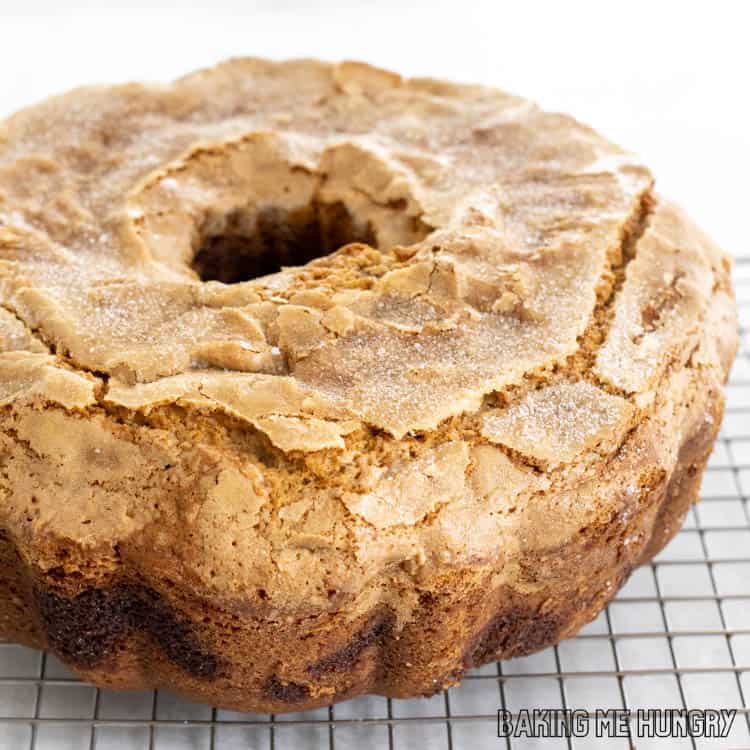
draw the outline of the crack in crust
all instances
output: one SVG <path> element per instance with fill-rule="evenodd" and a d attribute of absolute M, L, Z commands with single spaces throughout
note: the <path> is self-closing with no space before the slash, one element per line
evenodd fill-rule
<path fill-rule="evenodd" d="M 618 298 L 625 282 L 628 267 L 637 255 L 639 241 L 646 231 L 657 203 L 657 199 L 650 186 L 640 197 L 636 214 L 624 225 L 621 243 L 618 254 L 602 281 L 611 276 L 608 292 L 594 309 L 591 322 L 579 340 L 579 347 L 576 353 L 570 357 L 564 368 L 565 374 L 582 376 L 609 393 L 629 399 L 633 395 L 609 383 L 594 372 L 596 356 L 606 338 L 614 319 L 614 314 Z"/>
<path fill-rule="evenodd" d="M 5 311 L 22 330 L 28 341 L 22 341 L 12 340 L 19 338 L 17 334 L 13 337 L 9 336 L 4 341 L 2 322 L 0 319 L 0 354 L 7 351 L 43 351 L 48 353 L 52 352 L 49 345 L 44 339 L 39 330 L 31 327 L 18 313 L 12 306 L 0 300 L 0 312 Z"/>
<path fill-rule="evenodd" d="M 168 606 L 152 586 L 123 582 L 65 595 L 54 583 L 55 571 L 49 571 L 47 584 L 36 581 L 32 607 L 38 611 L 42 641 L 72 668 L 100 684 L 111 684 L 110 675 L 116 676 L 120 685 L 135 687 L 154 683 L 165 659 L 179 667 L 190 681 L 172 687 L 189 695 L 243 710 L 290 711 L 312 708 L 370 690 L 394 697 L 431 694 L 458 681 L 466 669 L 494 660 L 532 653 L 574 633 L 585 622 L 594 618 L 604 604 L 612 598 L 635 566 L 652 558 L 680 527 L 680 520 L 697 494 L 701 474 L 718 428 L 721 406 L 719 398 L 712 405 L 714 417 L 684 441 L 675 473 L 655 481 L 635 512 L 629 511 L 610 518 L 605 525 L 582 530 L 580 538 L 564 548 L 544 551 L 526 563 L 539 579 L 536 593 L 521 593 L 502 585 L 497 589 L 476 580 L 478 596 L 460 593 L 478 571 L 455 571 L 456 580 L 422 581 L 423 591 L 411 622 L 398 625 L 390 612 L 376 611 L 358 628 L 340 640 L 335 619 L 323 631 L 303 638 L 305 623 L 232 618 L 226 621 L 227 613 L 208 609 L 200 640 L 194 635 L 195 618 Z M 135 633 L 145 633 L 156 649 L 148 652 L 149 673 L 133 672 L 126 657 L 142 653 L 143 645 L 133 646 Z M 270 673 L 263 673 L 266 651 L 284 665 L 283 674 L 276 665 Z M 584 552 L 592 562 L 583 578 L 574 562 Z M 322 651 L 328 656 L 309 657 Z"/>
<path fill-rule="evenodd" d="M 365 67 L 237 61 L 158 89 L 80 91 L 54 104 L 83 119 L 71 133 L 50 133 L 48 104 L 18 114 L 8 125 L 8 147 L 0 156 L 0 294 L 6 307 L 55 353 L 10 352 L 0 355 L 0 566 L 0 632 L 57 652 L 73 669 L 101 685 L 174 687 L 195 698 L 245 710 L 301 710 L 369 691 L 397 697 L 433 693 L 483 661 L 528 653 L 572 634 L 610 599 L 634 565 L 647 559 L 676 531 L 696 488 L 721 415 L 721 384 L 731 364 L 733 307 L 724 256 L 674 206 L 654 196 L 647 169 L 568 117 L 545 113 L 497 91 L 403 80 Z M 205 238 L 259 232 L 271 247 L 276 229 L 299 209 L 319 217 L 319 203 L 345 207 L 375 246 L 349 245 L 323 259 L 246 284 L 199 283 L 190 265 L 227 281 L 245 270 L 196 253 Z"/>

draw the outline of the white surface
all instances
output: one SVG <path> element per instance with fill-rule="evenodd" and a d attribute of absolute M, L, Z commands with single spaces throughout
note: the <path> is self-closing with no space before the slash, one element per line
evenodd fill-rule
<path fill-rule="evenodd" d="M 734 254 L 750 254 L 745 222 L 750 164 L 750 47 L 746 39 L 749 16 L 744 2 L 678 3 L 512 3 L 405 3 L 352 0 L 326 6 L 296 2 L 212 3 L 210 8 L 110 8 L 104 2 L 74 11 L 57 3 L 28 2 L 15 6 L 20 15 L 0 5 L 0 116 L 26 104 L 81 83 L 141 79 L 164 80 L 231 55 L 318 56 L 330 59 L 358 58 L 403 72 L 494 84 L 578 116 L 645 158 L 657 175 L 659 188 L 685 205 L 710 233 Z M 750 265 L 739 266 L 745 347 L 734 372 L 727 418 L 704 485 L 704 500 L 660 559 L 663 564 L 638 570 L 619 597 L 579 638 L 542 653 L 502 665 L 505 679 L 498 684 L 496 666 L 487 665 L 446 697 L 392 703 L 394 748 L 448 748 L 447 723 L 415 724 L 408 717 L 490 715 L 503 703 L 512 710 L 537 706 L 584 708 L 638 706 L 743 706 L 750 708 L 750 384 L 747 327 L 750 322 Z M 117 694 L 76 685 L 55 659 L 16 646 L 0 644 L 0 748 L 85 749 L 95 742 L 98 750 L 217 748 L 271 748 L 315 748 L 329 748 L 328 710 L 279 718 L 275 732 L 248 723 L 269 720 L 189 705 L 163 693 Z M 504 747 L 490 719 L 452 724 L 450 737 L 456 750 Z M 387 726 L 338 725 L 334 732 L 336 748 L 389 747 Z M 334 719 L 387 717 L 388 701 L 372 696 L 335 707 Z M 749 748 L 748 720 L 739 715 L 730 740 L 695 747 Z M 563 739 L 512 744 L 512 748 L 568 747 Z M 637 745 L 638 749 L 691 747 L 689 740 Z M 2 721 L 2 717 L 39 717 L 38 727 Z M 591 740 L 573 742 L 572 748 L 627 746 Z M 152 718 L 175 721 L 152 732 L 144 723 Z M 325 722 L 317 727 L 299 727 L 294 720 L 311 719 Z M 213 729 L 193 722 L 213 718 L 221 723 Z M 94 715 L 102 723 L 93 735 L 88 722 Z M 594 678 L 575 675 L 590 669 L 603 672 Z M 65 718 L 83 720 L 81 724 L 54 723 Z"/>

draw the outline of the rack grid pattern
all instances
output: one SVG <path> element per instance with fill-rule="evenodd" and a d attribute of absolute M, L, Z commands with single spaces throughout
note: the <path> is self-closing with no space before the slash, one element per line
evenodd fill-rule
<path fill-rule="evenodd" d="M 0 748 L 23 750 L 342 750 L 353 748 L 480 750 L 487 748 L 639 748 L 719 748 L 741 750 L 750 749 L 750 256 L 736 261 L 735 278 L 741 321 L 741 347 L 728 387 L 728 401 L 721 434 L 705 475 L 701 502 L 691 510 L 683 529 L 652 563 L 639 569 L 605 611 L 574 638 L 535 655 L 483 667 L 468 674 L 461 685 L 429 699 L 397 701 L 371 695 L 314 712 L 274 716 L 242 714 L 191 704 L 164 692 L 118 693 L 94 688 L 76 680 L 53 656 L 7 643 L 0 643 Z M 729 738 L 719 740 L 686 739 L 499 739 L 496 733 L 498 708 L 513 712 L 537 707 L 594 710 L 601 708 L 730 708 L 738 710 Z"/>

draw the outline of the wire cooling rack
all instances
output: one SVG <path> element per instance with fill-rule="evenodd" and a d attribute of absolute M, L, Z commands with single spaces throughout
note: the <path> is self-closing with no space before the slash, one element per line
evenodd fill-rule
<path fill-rule="evenodd" d="M 488 748 L 649 748 L 718 748 L 750 750 L 750 257 L 736 261 L 735 276 L 741 319 L 742 346 L 728 386 L 728 403 L 721 434 L 704 478 L 701 502 L 691 510 L 683 529 L 652 563 L 639 569 L 605 611 L 573 639 L 535 655 L 483 667 L 468 674 L 461 685 L 429 699 L 399 701 L 369 696 L 311 712 L 274 716 L 241 714 L 189 703 L 164 692 L 118 693 L 91 687 L 76 680 L 53 656 L 7 643 L 0 644 L 0 748 L 11 750 L 343 750 L 354 748 L 481 750 Z M 497 709 L 517 712 L 538 707 L 557 709 L 723 708 L 738 709 L 731 733 L 725 739 L 598 739 L 594 736 L 544 739 L 501 739 L 497 737 Z"/>

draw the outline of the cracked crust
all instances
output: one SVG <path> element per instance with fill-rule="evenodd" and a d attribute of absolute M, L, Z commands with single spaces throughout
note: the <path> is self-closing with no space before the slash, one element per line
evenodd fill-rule
<path fill-rule="evenodd" d="M 0 127 L 0 632 L 25 643 L 49 647 L 82 675 L 99 684 L 126 687 L 163 686 L 216 704 L 263 711 L 298 710 L 369 691 L 399 696 L 429 693 L 455 681 L 471 665 L 535 650 L 572 634 L 611 598 L 634 565 L 648 559 L 675 533 L 696 491 L 721 418 L 724 385 L 738 341 L 728 259 L 681 211 L 653 192 L 651 175 L 637 160 L 575 121 L 490 89 L 402 78 L 358 64 L 236 60 L 170 84 L 82 89 L 16 114 Z M 239 273 L 266 273 L 274 261 L 304 264 L 234 284 Z M 314 261 L 299 254 L 313 243 L 326 255 Z"/>

